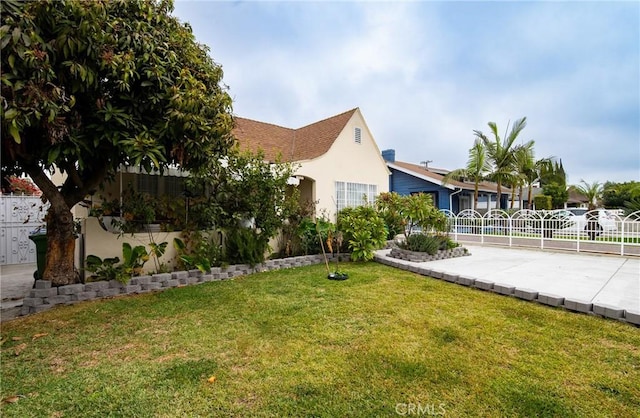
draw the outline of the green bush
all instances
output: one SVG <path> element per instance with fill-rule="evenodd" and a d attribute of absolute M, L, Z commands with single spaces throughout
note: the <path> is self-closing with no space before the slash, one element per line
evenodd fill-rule
<path fill-rule="evenodd" d="M 205 232 L 199 231 L 183 231 L 183 240 L 179 238 L 174 238 L 174 246 L 177 250 L 178 262 L 178 267 L 188 270 L 196 268 L 204 272 L 209 272 L 212 266 L 220 266 L 222 259 L 222 251 L 217 239 L 216 241 L 214 230 Z"/>
<path fill-rule="evenodd" d="M 149 254 L 143 245 L 133 247 L 128 243 L 122 243 L 123 260 L 120 265 L 120 257 L 107 258 L 103 259 L 94 255 L 87 256 L 85 263 L 85 269 L 93 274 L 91 278 L 99 280 L 116 280 L 122 283 L 126 283 L 134 276 L 140 275 L 144 265 L 149 259 Z"/>
<path fill-rule="evenodd" d="M 436 254 L 440 248 L 441 242 L 436 236 L 423 234 L 411 234 L 400 246 L 401 248 L 412 251 L 419 252 L 423 252 L 432 255 Z"/>
<path fill-rule="evenodd" d="M 444 235 L 416 234 L 412 234 L 403 242 L 399 243 L 399 247 L 410 251 L 420 252 L 424 252 L 432 255 L 436 254 L 439 250 L 449 250 L 458 247 L 459 244 L 451 240 L 448 236 Z"/>
<path fill-rule="evenodd" d="M 551 196 L 543 195 L 536 195 L 538 196 L 534 196 L 534 203 L 536 210 L 551 210 L 552 208 L 552 198 Z"/>
<path fill-rule="evenodd" d="M 435 235 L 435 236 L 439 243 L 439 250 L 449 250 L 455 248 L 459 246 L 459 244 L 452 240 L 446 235 Z"/>
<path fill-rule="evenodd" d="M 254 266 L 264 262 L 266 253 L 269 248 L 268 239 L 257 233 L 254 229 L 240 228 L 233 228 L 228 231 L 226 239 L 226 258 L 229 264 L 247 264 Z"/>
<path fill-rule="evenodd" d="M 304 218 L 300 223 L 298 230 L 301 250 L 304 255 L 313 254 L 319 254 L 322 252 L 321 239 L 323 244 L 327 241 L 329 234 L 335 232 L 335 225 L 327 220 L 320 218 L 315 222 L 309 218 Z"/>
<path fill-rule="evenodd" d="M 344 233 L 344 239 L 348 244 L 348 248 L 351 253 L 352 260 L 357 261 L 368 261 L 373 259 L 375 250 L 383 247 L 386 241 L 387 233 L 383 219 L 380 217 L 374 208 L 367 206 L 361 206 L 354 208 L 346 208 L 339 212 L 337 228 Z"/>
<path fill-rule="evenodd" d="M 398 234 L 404 233 L 405 225 L 405 220 L 401 213 L 403 200 L 396 192 L 386 192 L 380 194 L 377 198 L 375 204 L 378 212 L 384 221 L 387 232 L 387 239 L 390 240 L 394 239 Z"/>

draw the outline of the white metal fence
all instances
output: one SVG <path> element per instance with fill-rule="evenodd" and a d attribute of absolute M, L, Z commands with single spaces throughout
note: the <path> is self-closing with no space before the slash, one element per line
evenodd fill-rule
<path fill-rule="evenodd" d="M 28 238 L 32 231 L 44 224 L 44 218 L 48 209 L 48 205 L 43 204 L 39 196 L 0 195 L 0 265 L 34 263 L 36 262 L 36 253 L 34 243 Z"/>
<path fill-rule="evenodd" d="M 521 210 L 510 214 L 502 210 L 494 210 L 482 214 L 473 210 L 466 210 L 456 214 L 447 210 L 443 211 L 449 219 L 449 232 L 455 240 L 464 242 L 541 248 L 617 254 L 629 256 L 640 256 L 640 210 L 627 216 L 621 216 L 615 211 L 600 209 L 584 213 L 574 210 L 539 211 Z"/>

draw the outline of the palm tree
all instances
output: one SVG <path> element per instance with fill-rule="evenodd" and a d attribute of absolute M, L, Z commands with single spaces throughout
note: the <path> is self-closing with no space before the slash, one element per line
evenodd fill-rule
<path fill-rule="evenodd" d="M 466 167 L 454 170 L 445 175 L 442 182 L 445 185 L 453 180 L 459 180 L 470 179 L 474 181 L 474 210 L 477 210 L 479 189 L 479 183 L 487 178 L 488 173 L 491 171 L 491 166 L 488 160 L 486 149 L 482 141 L 476 139 L 473 146 L 469 150 L 469 158 Z"/>
<path fill-rule="evenodd" d="M 497 183 L 497 197 L 496 208 L 500 208 L 500 203 L 502 191 L 502 185 L 506 183 L 514 184 L 514 173 L 513 169 L 515 154 L 520 147 L 529 147 L 533 140 L 521 145 L 514 146 L 517 137 L 526 126 L 526 116 L 515 121 L 511 130 L 504 140 L 499 137 L 496 122 L 490 122 L 488 124 L 494 137 L 492 141 L 484 135 L 481 131 L 474 130 L 475 136 L 482 141 L 487 151 L 488 159 L 492 166 L 492 171 L 488 176 Z"/>
<path fill-rule="evenodd" d="M 534 162 L 533 168 L 526 170 L 525 175 L 525 183 L 528 189 L 528 194 L 527 199 L 528 205 L 528 209 L 532 209 L 533 207 L 532 192 L 533 184 L 540 181 L 542 167 L 547 164 L 555 157 L 549 157 L 538 160 Z"/>
<path fill-rule="evenodd" d="M 533 146 L 535 141 L 529 141 L 528 146 L 523 146 L 519 148 L 515 154 L 515 163 L 514 167 L 518 177 L 518 181 L 520 201 L 522 202 L 523 187 L 526 186 L 528 190 L 527 203 L 528 201 L 528 209 L 531 209 L 533 204 L 532 199 L 532 188 L 534 183 L 540 180 L 541 175 L 540 173 L 543 166 L 553 160 L 554 157 L 549 157 L 535 160 Z M 513 206 L 513 197 L 512 199 L 512 208 Z"/>
<path fill-rule="evenodd" d="M 514 176 L 515 183 L 512 185 L 519 188 L 519 192 L 520 204 L 522 201 L 523 186 L 528 182 L 528 178 L 534 175 L 535 171 L 535 162 L 533 146 L 534 146 L 534 141 L 529 141 L 528 146 L 521 146 L 514 154 L 514 162 L 513 166 L 515 178 Z M 511 203 L 511 207 L 513 210 L 515 198 L 515 193 L 512 193 Z"/>
<path fill-rule="evenodd" d="M 577 191 L 588 199 L 588 210 L 592 210 L 596 208 L 597 204 L 601 197 L 603 189 L 603 186 L 600 182 L 596 181 L 590 184 L 585 181 L 586 180 L 581 180 L 581 185 L 576 185 L 574 186 Z"/>

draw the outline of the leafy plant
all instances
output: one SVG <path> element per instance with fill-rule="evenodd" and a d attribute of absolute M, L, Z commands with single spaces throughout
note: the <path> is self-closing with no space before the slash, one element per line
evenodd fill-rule
<path fill-rule="evenodd" d="M 381 248 L 385 244 L 387 233 L 383 220 L 378 214 L 374 208 L 369 206 L 361 206 L 354 208 L 346 208 L 339 212 L 337 228 L 344 233 L 344 238 L 348 243 L 348 247 L 351 252 L 351 258 L 355 261 L 368 261 L 373 259 L 374 255 L 374 250 Z"/>
<path fill-rule="evenodd" d="M 127 283 L 132 276 L 140 275 L 142 268 L 149 258 L 147 251 L 143 245 L 133 247 L 128 243 L 124 242 L 122 246 L 123 259 L 122 264 L 118 264 L 121 259 L 117 257 L 101 259 L 99 256 L 91 255 L 87 256 L 85 263 L 85 267 L 87 271 L 94 273 L 95 277 L 101 280 L 117 280 L 122 283 Z"/>
<path fill-rule="evenodd" d="M 376 203 L 377 208 L 381 213 L 394 218 L 398 217 L 402 219 L 402 231 L 407 238 L 417 228 L 421 228 L 425 231 L 446 231 L 448 226 L 446 216 L 433 205 L 433 201 L 430 195 L 424 193 L 402 196 L 394 192 L 385 194 L 381 194 Z"/>
<path fill-rule="evenodd" d="M 226 237 L 226 259 L 231 264 L 248 264 L 252 266 L 262 263 L 265 259 L 265 255 L 269 247 L 268 239 L 253 229 L 236 227 L 229 230 Z"/>
<path fill-rule="evenodd" d="M 164 254 L 166 252 L 166 248 L 168 244 L 167 242 L 157 243 L 154 241 L 151 232 L 148 232 L 152 239 L 149 244 L 150 250 L 149 255 L 153 257 L 157 273 L 162 269 L 162 264 L 158 261 Z"/>
<path fill-rule="evenodd" d="M 173 244 L 178 253 L 179 263 L 186 269 L 191 269 L 196 268 L 203 272 L 209 272 L 212 266 L 221 264 L 221 250 L 212 233 L 204 233 L 200 231 L 194 232 L 182 232 L 186 239 L 174 238 Z"/>
<path fill-rule="evenodd" d="M 92 2 L 67 0 L 29 2 L 8 0 L 2 2 L 2 25 L 0 29 L 0 54 L 2 73 L 2 114 L 0 130 L 2 137 L 1 176 L 28 174 L 51 204 L 47 218 L 48 250 L 44 278 L 57 286 L 75 283 L 73 219 L 70 209 L 106 180 L 112 178 L 122 164 L 146 170 L 176 167 L 191 171 L 208 171 L 219 162 L 234 142 L 231 132 L 233 128 L 232 101 L 222 80 L 223 72 L 210 56 L 207 47 L 196 41 L 190 27 L 181 23 L 172 13 L 173 1 Z M 54 167 L 67 175 L 62 184 L 54 184 L 46 173 Z"/>
<path fill-rule="evenodd" d="M 378 212 L 383 218 L 387 232 L 387 240 L 392 240 L 399 234 L 404 233 L 405 226 L 406 222 L 401 212 L 401 198 L 399 194 L 394 192 L 386 192 L 379 195 L 376 200 L 376 208 Z"/>
<path fill-rule="evenodd" d="M 303 249 L 301 230 L 302 223 L 306 221 L 313 222 L 309 219 L 315 210 L 315 204 L 310 201 L 306 201 L 300 204 L 300 193 L 298 187 L 292 190 L 291 204 L 297 208 L 292 211 L 286 221 L 281 228 L 281 232 L 278 237 L 278 257 L 286 257 L 307 254 L 310 254 Z"/>
<path fill-rule="evenodd" d="M 625 211 L 625 215 L 629 215 L 635 212 L 640 211 L 640 196 L 636 196 L 638 197 L 631 198 L 630 200 L 624 202 Z"/>
<path fill-rule="evenodd" d="M 101 259 L 100 257 L 93 255 L 88 255 L 85 261 L 85 269 L 90 272 L 99 280 L 117 280 L 119 271 L 116 265 L 121 260 L 117 257 Z"/>
<path fill-rule="evenodd" d="M 424 234 L 418 233 L 420 234 L 413 234 L 407 237 L 404 242 L 399 243 L 399 246 L 404 249 L 411 251 L 429 253 L 427 254 L 433 255 L 437 253 L 440 248 L 440 242 L 436 236 Z"/>
<path fill-rule="evenodd" d="M 537 195 L 532 199 L 534 199 L 534 203 L 537 210 L 551 210 L 553 205 L 552 202 L 552 198 L 551 196 L 543 195 Z"/>
<path fill-rule="evenodd" d="M 436 254 L 439 250 L 447 250 L 455 248 L 459 246 L 459 244 L 452 240 L 447 235 L 437 234 L 428 234 L 420 233 L 418 234 L 412 234 L 403 241 L 397 243 L 399 247 L 411 251 L 420 252 L 424 252 L 432 255 Z"/>
<path fill-rule="evenodd" d="M 310 218 L 304 218 L 300 223 L 298 230 L 298 237 L 299 235 L 301 249 L 304 255 L 313 254 L 319 254 L 321 251 L 321 243 L 326 241 L 331 233 L 336 230 L 334 224 L 323 218 L 317 218 L 316 223 Z"/>
<path fill-rule="evenodd" d="M 288 182 L 296 168 L 293 164 L 279 161 L 269 163 L 262 152 L 254 153 L 243 151 L 236 147 L 230 150 L 223 166 L 213 167 L 209 170 L 192 173 L 193 179 L 190 183 L 192 187 L 197 183 L 206 190 L 206 199 L 198 203 L 198 210 L 207 213 L 213 225 L 230 230 L 238 239 L 240 233 L 246 239 L 247 234 L 235 231 L 243 220 L 252 219 L 255 227 L 254 234 L 260 235 L 259 244 L 266 249 L 266 243 L 278 234 L 286 221 L 299 210 L 299 198 L 297 193 L 290 193 Z"/>

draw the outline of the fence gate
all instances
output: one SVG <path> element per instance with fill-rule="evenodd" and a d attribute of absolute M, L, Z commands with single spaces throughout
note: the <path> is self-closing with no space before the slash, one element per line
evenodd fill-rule
<path fill-rule="evenodd" d="M 48 209 L 48 204 L 43 204 L 39 196 L 26 196 L 0 195 L 0 265 L 36 263 L 36 254 L 35 245 L 28 237 L 34 229 L 44 224 L 44 217 Z"/>

